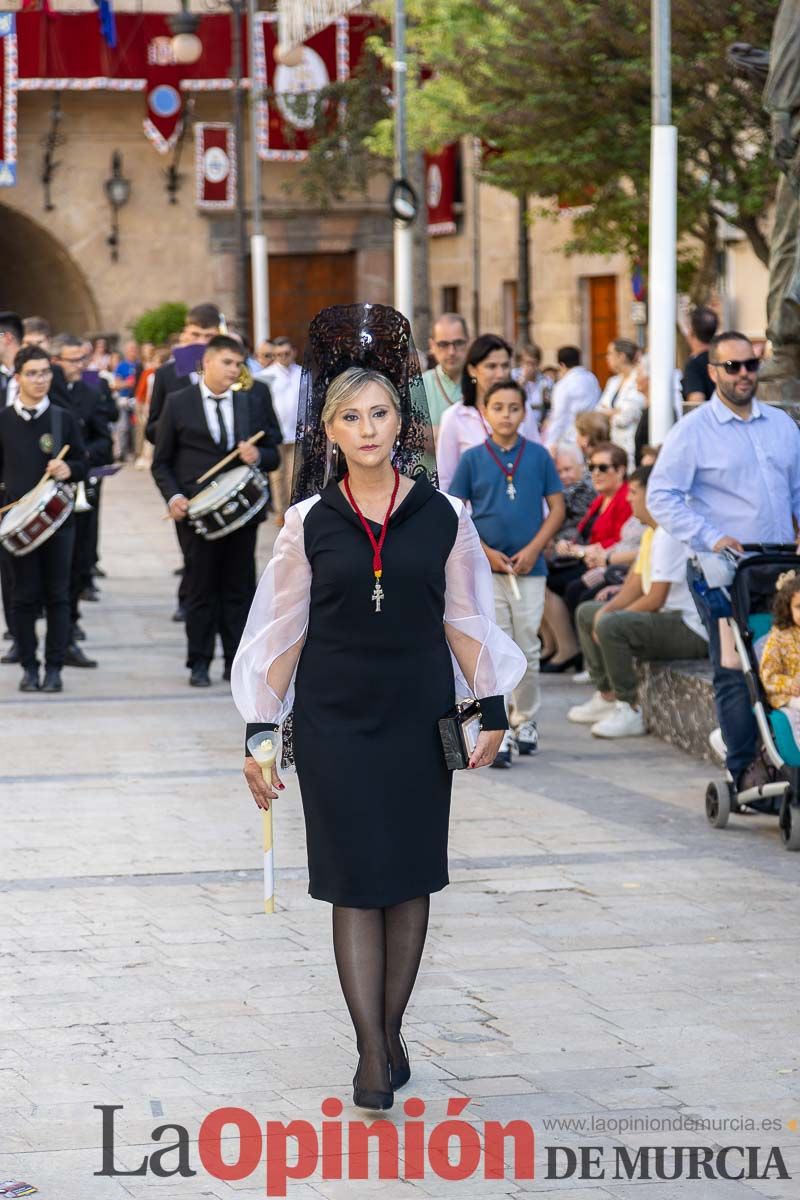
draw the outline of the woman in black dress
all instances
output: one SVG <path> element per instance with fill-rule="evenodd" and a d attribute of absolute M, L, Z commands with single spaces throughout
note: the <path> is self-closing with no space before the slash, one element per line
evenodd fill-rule
<path fill-rule="evenodd" d="M 354 1081 L 354 1102 L 361 1107 L 386 1109 L 411 1073 L 400 1027 L 420 963 L 427 928 L 430 894 L 448 885 L 447 846 L 451 782 L 436 724 L 458 698 L 481 697 L 482 727 L 469 767 L 491 765 L 507 725 L 503 696 L 521 678 L 526 660 L 495 624 L 491 574 L 474 527 L 461 502 L 437 491 L 426 470 L 431 446 L 424 393 L 407 323 L 391 308 L 355 306 L 322 312 L 311 325 L 311 361 L 307 363 L 293 503 L 258 589 L 232 672 L 233 697 L 248 726 L 247 735 L 278 727 L 292 712 L 291 741 L 304 806 L 311 896 L 333 904 L 333 940 L 338 973 L 357 1036 L 360 1063 Z M 266 809 L 282 786 L 276 769 L 269 787 L 252 759 L 245 759 L 245 775 L 257 804 Z M 334 444 L 346 470 L 338 470 L 330 454 Z"/>

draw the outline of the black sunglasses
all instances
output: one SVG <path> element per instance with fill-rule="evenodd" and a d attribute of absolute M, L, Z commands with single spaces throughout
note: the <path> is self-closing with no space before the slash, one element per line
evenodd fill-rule
<path fill-rule="evenodd" d="M 591 473 L 598 472 L 603 474 L 607 472 L 615 469 L 612 464 L 598 463 L 590 463 L 589 470 Z"/>
<path fill-rule="evenodd" d="M 760 365 L 760 360 L 755 357 L 744 360 L 729 360 L 713 362 L 710 365 L 717 367 L 723 368 L 728 375 L 735 376 L 739 374 L 743 366 L 748 374 L 758 373 Z"/>

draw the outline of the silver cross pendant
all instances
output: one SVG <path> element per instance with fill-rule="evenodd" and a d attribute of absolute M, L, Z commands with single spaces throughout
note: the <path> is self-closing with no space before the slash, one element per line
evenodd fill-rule
<path fill-rule="evenodd" d="M 509 477 L 506 490 L 508 497 L 512 500 L 514 500 L 516 496 L 516 490 L 512 479 Z"/>
<path fill-rule="evenodd" d="M 382 588 L 380 580 L 376 579 L 371 598 L 374 602 L 375 606 L 375 612 L 377 613 L 381 611 L 381 604 L 384 597 L 384 592 Z"/>

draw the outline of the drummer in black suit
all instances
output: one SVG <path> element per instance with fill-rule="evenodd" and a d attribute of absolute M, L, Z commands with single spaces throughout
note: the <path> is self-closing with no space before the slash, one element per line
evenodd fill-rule
<path fill-rule="evenodd" d="M 13 312 L 1 312 L 0 317 L 0 410 L 10 403 L 16 391 L 16 386 L 13 382 L 14 376 L 14 360 L 20 348 L 24 331 L 23 321 L 19 315 Z M 13 575 L 8 553 L 0 547 L 0 589 L 7 632 L 11 643 L 6 652 L 0 658 L 0 662 L 11 664 L 19 662 L 19 654 L 13 629 L 12 598 Z M 0 506 L 5 502 L 0 491 Z"/>
<path fill-rule="evenodd" d="M 83 380 L 83 373 L 86 363 L 84 341 L 75 335 L 61 334 L 53 342 L 53 366 L 63 372 L 63 388 L 55 399 L 74 414 L 80 425 L 87 453 L 89 478 L 93 467 L 110 465 L 114 456 L 108 406 L 101 393 Z M 74 639 L 74 632 L 80 618 L 79 603 L 81 594 L 92 587 L 92 572 L 94 561 L 95 508 L 99 501 L 98 485 L 87 484 L 86 495 L 92 509 L 74 514 L 75 540 L 70 584 L 71 626 L 72 633 L 65 661 L 65 665 L 85 668 L 96 667 L 98 663 L 86 655 Z"/>
<path fill-rule="evenodd" d="M 35 487 L 45 473 L 54 480 L 78 482 L 85 477 L 86 455 L 80 428 L 73 414 L 51 403 L 48 394 L 53 374 L 48 354 L 36 346 L 21 348 L 15 359 L 16 399 L 0 412 L 0 479 L 4 485 L 5 503 L 18 500 Z M 13 618 L 24 675 L 19 690 L 32 692 L 40 688 L 35 622 L 43 606 L 47 614 L 44 692 L 62 691 L 61 673 L 69 640 L 70 627 L 69 586 L 75 524 L 71 516 L 47 541 L 24 556 L 9 556 L 13 573 Z M 70 449 L 63 461 L 56 461 L 59 450 L 68 443 Z"/>
<path fill-rule="evenodd" d="M 179 373 L 174 356 L 157 368 L 154 374 L 145 435 L 155 445 L 159 421 L 168 395 L 197 383 L 199 376 L 195 371 L 188 375 Z M 181 346 L 207 345 L 211 338 L 219 334 L 221 316 L 220 309 L 212 303 L 201 303 L 191 308 L 187 314 L 181 337 Z M 186 542 L 187 538 L 185 527 L 178 522 L 175 528 L 184 562 L 184 571 L 178 591 L 177 606 L 172 619 L 181 622 L 185 619 L 188 586 L 185 571 Z"/>
<path fill-rule="evenodd" d="M 203 380 L 169 396 L 160 419 L 152 467 L 153 475 L 175 521 L 183 524 L 187 574 L 187 662 L 192 686 L 207 687 L 217 628 L 223 644 L 226 680 L 241 637 L 255 589 L 255 551 L 257 528 L 265 510 L 239 529 L 211 542 L 201 537 L 186 522 L 189 500 L 206 486 L 195 481 L 228 452 L 237 448 L 239 461 L 268 473 L 279 463 L 281 432 L 268 399 L 261 393 L 235 390 L 245 356 L 237 339 L 220 334 L 209 341 L 203 359 Z M 258 445 L 248 445 L 246 439 L 262 429 L 265 435 Z"/>

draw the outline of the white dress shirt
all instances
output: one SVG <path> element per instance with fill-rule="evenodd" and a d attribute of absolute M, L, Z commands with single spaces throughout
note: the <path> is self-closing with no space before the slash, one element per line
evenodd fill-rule
<path fill-rule="evenodd" d="M 601 392 L 598 380 L 593 373 L 586 368 L 579 365 L 567 371 L 565 375 L 555 383 L 552 394 L 551 409 L 544 437 L 545 444 L 551 448 L 562 442 L 576 442 L 575 419 L 580 412 L 593 410 L 597 406 Z"/>
<path fill-rule="evenodd" d="M 226 448 L 230 451 L 234 446 L 234 420 L 232 391 L 229 390 L 219 396 L 214 395 L 203 380 L 200 385 L 206 420 L 212 436 L 216 441 L 220 441 L 220 431 L 216 399 L 222 399 L 221 412 L 225 427 L 223 439 Z"/>
<path fill-rule="evenodd" d="M 784 411 L 753 401 L 751 418 L 743 419 L 722 402 L 715 391 L 712 399 L 681 419 L 668 434 L 648 482 L 647 503 L 652 516 L 667 532 L 695 551 L 709 551 L 725 535 L 746 543 L 794 543 L 793 517 L 800 521 L 800 429 Z"/>
<path fill-rule="evenodd" d="M 34 407 L 27 407 L 23 405 L 18 394 L 12 402 L 14 408 L 18 415 L 27 421 L 35 420 L 42 415 L 50 407 L 50 400 L 47 396 Z"/>
<path fill-rule="evenodd" d="M 294 362 L 287 368 L 277 362 L 258 374 L 257 378 L 267 383 L 271 392 L 274 410 L 281 428 L 283 443 L 294 444 L 296 437 L 302 368 Z"/>

